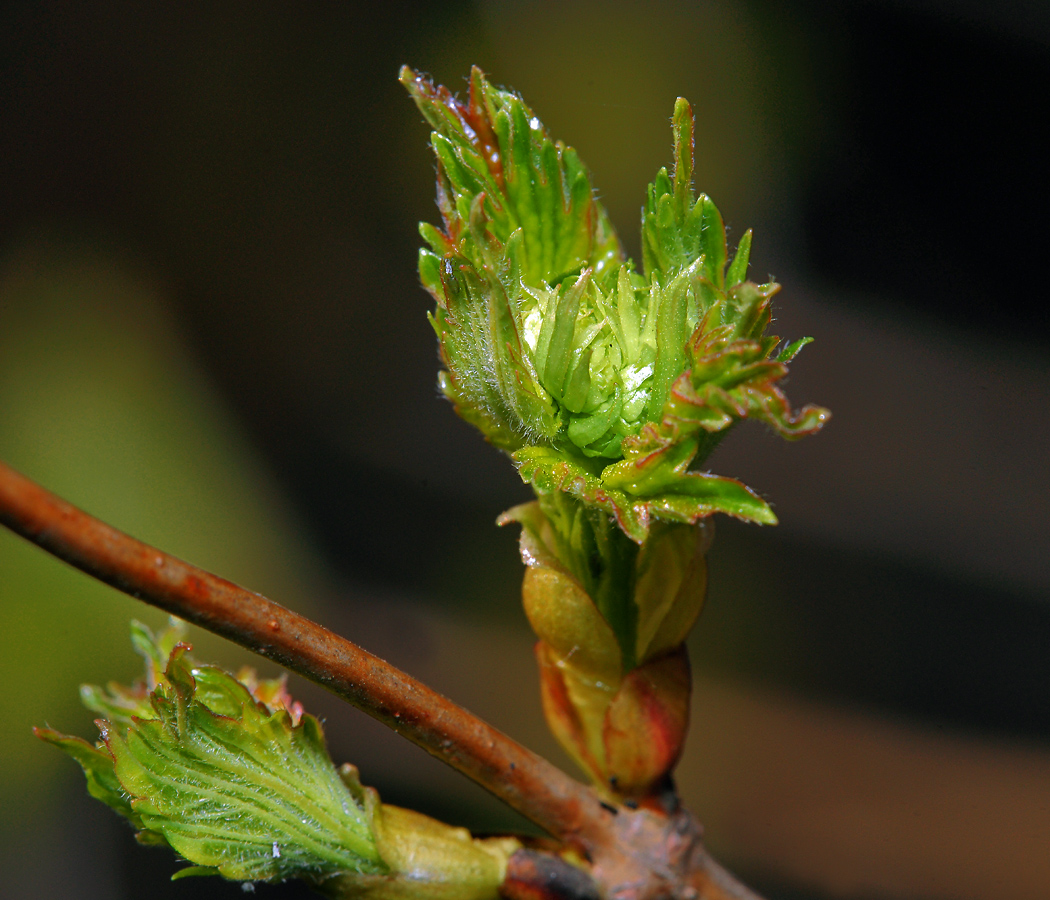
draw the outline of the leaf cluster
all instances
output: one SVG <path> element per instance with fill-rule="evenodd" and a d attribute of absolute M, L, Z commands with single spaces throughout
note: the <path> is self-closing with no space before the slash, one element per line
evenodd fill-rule
<path fill-rule="evenodd" d="M 673 118 L 675 162 L 673 176 L 662 168 L 648 190 L 642 220 L 643 272 L 627 259 L 575 150 L 553 140 L 520 96 L 493 86 L 474 68 L 466 102 L 407 68 L 401 78 L 433 130 L 431 142 L 438 162 L 438 203 L 444 228 L 422 224 L 421 281 L 438 303 L 431 317 L 445 366 L 438 382 L 461 416 L 479 428 L 492 443 L 511 454 L 523 479 L 540 493 L 563 492 L 614 517 L 626 536 L 642 544 L 653 519 L 688 523 L 718 511 L 765 524 L 777 521 L 765 501 L 738 481 L 695 471 L 730 427 L 744 418 L 760 418 L 788 439 L 814 432 L 829 418 L 826 410 L 810 406 L 795 414 L 777 385 L 806 338 L 776 352 L 780 339 L 765 334 L 777 285 L 746 282 L 752 233 L 747 232 L 730 261 L 722 217 L 709 197 L 692 192 L 694 118 L 687 102 L 679 98 Z"/>

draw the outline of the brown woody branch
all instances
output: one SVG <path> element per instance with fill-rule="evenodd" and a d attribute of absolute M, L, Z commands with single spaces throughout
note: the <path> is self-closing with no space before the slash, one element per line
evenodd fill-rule
<path fill-rule="evenodd" d="M 82 571 L 130 595 L 235 642 L 323 686 L 385 724 L 472 779 L 557 838 L 575 843 L 589 843 L 588 834 L 603 832 L 608 815 L 593 792 L 517 742 L 397 668 L 317 624 L 261 596 L 182 561 L 133 538 L 70 505 L 0 462 L 0 523 Z"/>
<path fill-rule="evenodd" d="M 615 808 L 601 802 L 596 793 L 480 719 L 400 670 L 317 624 L 261 596 L 193 566 L 133 538 L 72 506 L 0 462 L 0 522 L 50 553 L 107 584 L 239 644 L 331 690 L 467 776 L 554 836 L 584 853 L 591 862 L 589 877 L 551 854 L 522 851 L 512 859 L 503 891 L 510 900 L 591 900 L 598 895 L 622 900 L 761 900 L 712 860 L 701 845 L 699 823 L 670 796 L 667 810 Z"/>

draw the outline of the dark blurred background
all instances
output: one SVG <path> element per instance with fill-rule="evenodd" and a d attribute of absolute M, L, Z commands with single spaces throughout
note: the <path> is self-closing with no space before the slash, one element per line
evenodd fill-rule
<path fill-rule="evenodd" d="M 773 900 L 912 898 L 1035 900 L 1050 895 L 1050 387 L 1041 263 L 1047 240 L 1050 7 L 1042 0 L 994 4 L 963 0 L 473 3 L 84 3 L 59 0 L 4 4 L 0 53 L 0 457 L 115 525 L 314 616 L 397 663 L 567 766 L 541 724 L 527 628 L 518 605 L 516 535 L 492 526 L 498 512 L 528 496 L 509 464 L 454 417 L 435 392 L 436 352 L 415 270 L 416 222 L 437 219 L 427 129 L 395 79 L 404 62 L 460 89 L 472 63 L 522 93 L 554 134 L 580 150 L 632 255 L 645 183 L 670 159 L 669 117 L 676 95 L 689 97 L 699 120 L 697 184 L 715 198 L 735 236 L 755 227 L 752 275 L 781 280 L 778 332 L 817 338 L 794 365 L 788 394 L 835 411 L 825 434 L 788 447 L 756 426 L 734 432 L 710 463 L 771 497 L 782 523 L 776 530 L 718 521 L 709 605 L 691 647 L 698 679 L 693 732 L 679 776 L 685 798 L 706 821 L 711 848 Z M 28 735 L 32 723 L 91 734 L 76 685 L 135 676 L 126 620 L 163 621 L 134 601 L 92 584 L 9 535 L 0 533 L 0 811 L 0 896 L 19 898 L 236 897 L 241 888 L 212 878 L 171 884 L 172 857 L 136 846 L 128 828 L 85 794 L 76 766 Z M 334 757 L 354 761 L 384 797 L 483 831 L 523 826 L 474 787 L 307 684 L 292 685 L 325 719 Z M 219 641 L 195 634 L 200 655 L 233 664 L 245 658 Z M 307 896 L 295 885 L 257 888 L 269 898 Z"/>

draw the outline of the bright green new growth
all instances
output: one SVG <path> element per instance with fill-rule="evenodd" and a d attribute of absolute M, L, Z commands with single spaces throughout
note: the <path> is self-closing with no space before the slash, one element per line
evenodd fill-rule
<path fill-rule="evenodd" d="M 195 664 L 174 625 L 155 639 L 143 625 L 132 624 L 132 641 L 147 662 L 147 679 L 133 687 L 82 688 L 84 705 L 106 717 L 97 721 L 103 740 L 95 744 L 48 729 L 36 729 L 39 736 L 66 751 L 85 769 L 89 793 L 131 821 L 143 842 L 167 844 L 194 865 L 174 876 L 218 874 L 230 879 L 272 881 L 299 878 L 318 884 L 344 873 L 384 874 L 389 870 L 379 854 L 372 821 L 373 809 L 356 779 L 343 780 L 329 757 L 319 722 L 289 700 L 282 680 L 260 681 L 247 669 L 237 678 L 217 668 Z"/>
<path fill-rule="evenodd" d="M 433 129 L 432 143 L 438 162 L 438 202 L 445 230 L 423 223 L 420 231 L 430 247 L 420 251 L 419 275 L 438 305 L 431 318 L 446 367 L 439 384 L 460 415 L 513 457 L 522 477 L 541 494 L 562 491 L 613 516 L 632 541 L 643 543 L 653 518 L 686 523 L 718 511 L 765 524 L 777 520 L 760 496 L 737 481 L 695 471 L 731 425 L 747 417 L 763 420 L 784 437 L 795 438 L 818 430 L 829 414 L 810 405 L 794 415 L 776 384 L 807 338 L 774 353 L 780 339 L 765 335 L 776 285 L 745 282 L 751 238 L 747 232 L 729 263 L 722 218 L 710 198 L 692 192 L 693 120 L 688 103 L 679 98 L 674 113 L 675 175 L 662 169 L 649 187 L 642 223 L 643 274 L 625 257 L 606 213 L 594 197 L 588 173 L 573 149 L 552 140 L 520 96 L 494 87 L 474 68 L 466 104 L 406 67 L 400 77 Z"/>

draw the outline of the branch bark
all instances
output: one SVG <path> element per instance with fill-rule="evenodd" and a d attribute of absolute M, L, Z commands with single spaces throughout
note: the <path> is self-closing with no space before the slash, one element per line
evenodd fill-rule
<path fill-rule="evenodd" d="M 0 523 L 78 569 L 130 595 L 237 643 L 327 688 L 466 775 L 557 838 L 587 849 L 607 831 L 609 815 L 593 792 L 511 738 L 402 671 L 316 623 L 257 594 L 193 566 L 129 536 L 69 504 L 0 462 Z"/>

